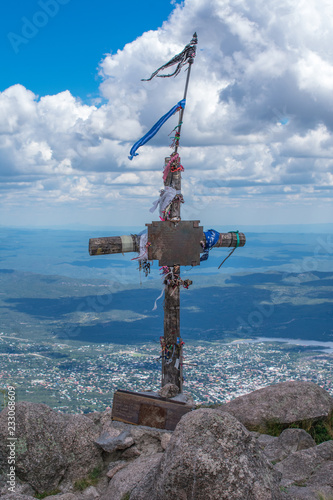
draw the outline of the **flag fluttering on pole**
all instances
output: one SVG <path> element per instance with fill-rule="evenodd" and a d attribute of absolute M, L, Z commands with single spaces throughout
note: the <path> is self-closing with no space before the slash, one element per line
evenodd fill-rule
<path fill-rule="evenodd" d="M 186 45 L 182 52 L 173 57 L 170 61 L 159 68 L 154 72 L 152 74 L 149 79 L 143 79 L 140 81 L 149 81 L 155 77 L 155 76 L 163 78 L 174 76 L 178 75 L 184 65 L 194 58 L 196 53 L 197 35 L 195 32 L 192 39 L 190 43 Z M 174 72 L 170 74 L 165 74 L 159 75 L 158 73 L 162 70 L 174 65 L 177 64 L 177 66 Z"/>
<path fill-rule="evenodd" d="M 155 135 L 166 121 L 177 111 L 185 108 L 185 104 L 186 100 L 183 99 L 170 109 L 168 113 L 161 117 L 155 125 L 140 139 L 133 145 L 130 151 L 130 156 L 127 157 L 132 160 L 134 156 L 137 156 L 136 150 L 143 145 L 148 142 L 151 138 L 155 136 Z"/>

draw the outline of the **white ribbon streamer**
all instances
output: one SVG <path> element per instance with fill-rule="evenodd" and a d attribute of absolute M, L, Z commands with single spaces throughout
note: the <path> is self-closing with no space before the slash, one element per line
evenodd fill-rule
<path fill-rule="evenodd" d="M 161 218 L 164 215 L 163 212 L 168 205 L 169 205 L 176 195 L 176 194 L 180 194 L 180 191 L 176 190 L 170 186 L 166 186 L 165 189 L 161 190 L 159 199 L 155 200 L 151 209 L 150 210 L 151 213 L 153 213 L 159 205 L 159 212 Z"/>
<path fill-rule="evenodd" d="M 148 256 L 148 250 L 147 246 L 148 240 L 148 233 L 146 229 L 145 232 L 143 234 L 137 235 L 140 236 L 139 249 L 140 249 L 139 254 L 139 256 L 132 259 L 130 260 L 146 260 Z"/>
<path fill-rule="evenodd" d="M 155 301 L 154 306 L 152 310 L 153 311 L 157 309 L 157 301 L 161 298 L 162 298 L 164 292 L 164 288 L 161 293 L 157 298 Z"/>

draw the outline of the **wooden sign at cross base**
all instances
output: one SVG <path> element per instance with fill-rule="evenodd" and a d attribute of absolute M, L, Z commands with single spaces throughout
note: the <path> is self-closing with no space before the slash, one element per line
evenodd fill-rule
<path fill-rule="evenodd" d="M 131 391 L 117 390 L 114 394 L 112 409 L 112 420 L 114 420 L 136 425 L 140 425 L 169 430 L 174 430 L 182 416 L 192 410 L 193 408 L 183 402 L 175 401 L 161 397 L 148 395 Z"/>

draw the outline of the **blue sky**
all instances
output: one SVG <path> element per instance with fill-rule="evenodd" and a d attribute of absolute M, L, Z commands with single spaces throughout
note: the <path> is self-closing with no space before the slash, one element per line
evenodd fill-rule
<path fill-rule="evenodd" d="M 0 22 L 2 67 L 6 69 L 0 73 L 0 90 L 4 90 L 9 86 L 20 83 L 38 95 L 55 94 L 67 89 L 74 95 L 86 100 L 90 96 L 98 95 L 99 80 L 96 71 L 99 62 L 105 53 L 115 52 L 139 36 L 145 31 L 157 29 L 169 15 L 174 7 L 169 0 L 145 0 L 141 1 L 129 0 L 116 1 L 112 0 L 97 0 L 93 2 L 89 0 L 65 0 L 63 5 L 54 6 L 54 1 L 42 0 L 15 0 L 15 2 L 7 2 L 2 5 L 2 12 Z M 36 13 L 41 11 L 46 13 L 45 26 L 36 29 L 36 34 L 27 43 L 7 37 L 10 32 L 20 36 L 27 23 L 22 18 L 32 22 Z M 54 12 L 53 17 L 46 12 Z M 43 16 L 39 20 L 43 25 Z"/>
<path fill-rule="evenodd" d="M 140 81 L 182 49 L 196 30 L 199 38 L 198 51 L 192 73 L 183 127 L 180 153 L 185 170 L 182 183 L 185 200 L 182 217 L 188 219 L 200 219 L 204 225 L 239 224 L 263 225 L 280 224 L 328 223 L 332 221 L 333 163 L 333 57 L 331 42 L 333 6 L 324 0 L 276 1 L 187 0 L 183 2 L 123 1 L 51 0 L 19 1 L 3 4 L 0 23 L 2 70 L 0 77 L 0 225 L 36 226 L 73 225 L 143 225 L 152 218 L 149 209 L 161 189 L 164 158 L 170 154 L 168 135 L 177 122 L 177 117 L 172 118 L 131 163 L 127 158 L 131 146 L 182 97 L 186 74 L 182 72 L 177 78 Z"/>

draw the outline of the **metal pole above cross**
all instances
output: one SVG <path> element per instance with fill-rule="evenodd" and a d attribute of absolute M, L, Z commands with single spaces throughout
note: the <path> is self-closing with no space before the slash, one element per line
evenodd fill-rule
<path fill-rule="evenodd" d="M 210 248 L 223 247 L 233 248 L 229 256 L 235 248 L 244 246 L 246 242 L 245 235 L 237 231 L 222 233 L 212 230 L 204 231 L 198 220 L 181 221 L 180 206 L 184 202 L 181 190 L 181 176 L 183 169 L 178 152 L 180 137 L 189 82 L 197 41 L 196 32 L 190 42 L 183 51 L 153 73 L 149 80 L 156 76 L 166 77 L 178 74 L 182 66 L 188 64 L 183 100 L 159 120 L 151 130 L 132 147 L 130 159 L 137 155 L 136 150 L 154 135 L 165 121 L 176 111 L 180 110 L 178 125 L 175 127 L 174 150 L 170 157 L 165 158 L 163 176 L 164 188 L 160 193 L 160 198 L 155 203 L 155 209 L 159 204 L 160 220 L 147 224 L 147 235 L 130 235 L 95 238 L 89 240 L 89 255 L 100 255 L 130 252 L 139 252 L 139 262 L 145 262 L 148 267 L 151 261 L 158 260 L 162 272 L 164 284 L 164 335 L 160 337 L 162 350 L 162 387 L 169 383 L 177 386 L 179 392 L 183 392 L 183 343 L 180 331 L 180 287 L 188 288 L 192 281 L 180 278 L 180 266 L 195 266 L 200 265 L 200 261 L 207 259 Z M 158 75 L 159 71 L 177 63 L 176 71 L 170 75 Z"/>

